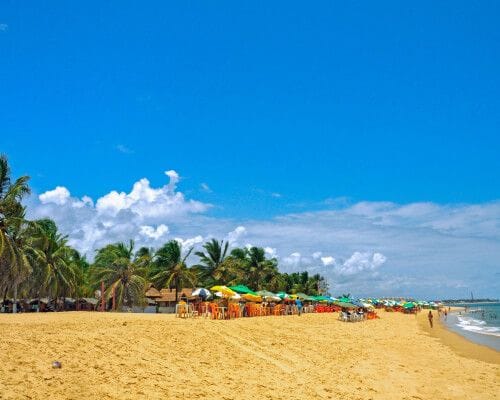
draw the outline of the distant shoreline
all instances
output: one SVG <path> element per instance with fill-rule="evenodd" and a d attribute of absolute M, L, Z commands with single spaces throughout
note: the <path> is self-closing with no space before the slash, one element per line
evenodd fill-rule
<path fill-rule="evenodd" d="M 430 328 L 427 318 L 427 312 L 425 310 L 417 315 L 419 327 L 426 333 L 440 341 L 449 347 L 455 352 L 461 356 L 468 358 L 487 362 L 495 364 L 500 364 L 500 352 L 488 346 L 477 343 L 454 331 L 449 328 L 444 321 L 439 318 L 437 312 L 433 312 L 435 322 L 433 328 Z M 461 307 L 451 307 L 453 314 L 464 309 Z"/>

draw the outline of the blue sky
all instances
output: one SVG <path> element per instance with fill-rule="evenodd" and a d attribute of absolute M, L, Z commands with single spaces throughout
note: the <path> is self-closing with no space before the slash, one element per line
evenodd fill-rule
<path fill-rule="evenodd" d="M 498 236 L 496 205 L 500 196 L 500 95 L 500 31 L 498 24 L 500 5 L 497 1 L 466 2 L 458 1 L 406 3 L 361 1 L 343 2 L 280 2 L 251 4 L 187 2 L 172 5 L 162 1 L 142 2 L 38 2 L 28 6 L 12 0 L 2 2 L 0 9 L 0 127 L 0 151 L 8 154 L 15 174 L 30 174 L 36 195 L 60 186 L 68 189 L 74 199 L 89 195 L 95 202 L 113 191 L 130 193 L 133 184 L 146 176 L 152 188 L 160 188 L 168 182 L 163 171 L 174 169 L 180 176 L 179 188 L 185 201 L 196 201 L 207 206 L 187 212 L 197 214 L 182 221 L 164 215 L 147 223 L 151 226 L 168 225 L 170 234 L 207 237 L 211 232 L 196 217 L 211 218 L 210 223 L 227 227 L 227 232 L 211 229 L 221 235 L 243 225 L 256 244 L 265 245 L 273 239 L 251 233 L 249 226 L 299 214 L 350 209 L 361 203 L 392 202 L 396 208 L 414 204 L 432 204 L 445 213 L 471 205 L 496 210 L 486 218 L 490 230 L 473 233 L 490 239 Z M 325 242 L 322 249 L 307 248 L 308 254 L 331 251 L 337 259 L 349 260 L 352 254 L 384 254 L 386 267 L 394 260 L 377 240 L 367 238 L 349 252 Z M 498 270 L 499 247 L 488 248 L 496 254 L 479 282 L 488 281 Z M 283 259 L 303 250 L 282 249 L 271 243 Z M 448 268 L 467 271 L 475 264 L 471 262 Z M 423 222 L 411 220 L 416 233 Z"/>

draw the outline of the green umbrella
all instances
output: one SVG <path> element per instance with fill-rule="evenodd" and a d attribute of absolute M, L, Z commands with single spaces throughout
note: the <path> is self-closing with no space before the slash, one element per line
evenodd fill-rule
<path fill-rule="evenodd" d="M 262 297 L 277 297 L 277 295 L 276 294 L 266 290 L 261 290 L 256 293 Z"/>
<path fill-rule="evenodd" d="M 410 308 L 414 308 L 415 306 L 416 305 L 412 302 L 407 302 L 403 304 L 403 308 L 410 309 Z"/>
<path fill-rule="evenodd" d="M 340 302 L 344 303 L 348 303 L 352 300 L 347 297 L 341 297 L 337 300 Z"/>
<path fill-rule="evenodd" d="M 346 308 L 357 308 L 359 307 L 349 302 L 341 301 L 334 301 L 333 304 L 334 304 L 341 307 Z"/>
<path fill-rule="evenodd" d="M 319 295 L 317 296 L 312 296 L 316 301 L 323 302 L 332 302 L 332 300 L 331 298 L 326 296 Z"/>
<path fill-rule="evenodd" d="M 241 285 L 232 286 L 228 287 L 232 290 L 238 293 L 245 294 L 249 294 L 256 295 L 258 294 L 247 287 L 248 286 L 243 285 L 239 284 Z"/>
<path fill-rule="evenodd" d="M 290 296 L 287 293 L 283 292 L 278 292 L 276 295 L 282 299 L 288 298 Z"/>

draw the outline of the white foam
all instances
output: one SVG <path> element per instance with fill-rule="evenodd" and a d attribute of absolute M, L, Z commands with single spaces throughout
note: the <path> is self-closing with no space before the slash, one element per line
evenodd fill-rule
<path fill-rule="evenodd" d="M 459 322 L 455 325 L 463 330 L 480 334 L 488 335 L 493 336 L 500 337 L 500 328 L 496 327 L 485 326 L 487 322 L 468 317 L 458 316 L 457 318 Z"/>

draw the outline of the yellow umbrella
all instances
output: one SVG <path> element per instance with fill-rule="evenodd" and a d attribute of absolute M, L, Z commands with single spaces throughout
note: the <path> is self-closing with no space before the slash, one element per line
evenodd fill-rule
<path fill-rule="evenodd" d="M 233 297 L 237 293 L 230 289 L 226 286 L 221 285 L 217 285 L 212 287 L 211 290 L 215 292 L 220 292 L 226 297 Z"/>
<path fill-rule="evenodd" d="M 255 295 L 248 293 L 242 295 L 243 298 L 249 301 L 258 302 L 262 302 L 262 300 L 261 296 Z"/>

